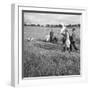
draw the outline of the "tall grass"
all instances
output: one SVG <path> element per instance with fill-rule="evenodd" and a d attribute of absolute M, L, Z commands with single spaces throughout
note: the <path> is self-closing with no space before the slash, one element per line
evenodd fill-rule
<path fill-rule="evenodd" d="M 40 27 L 42 28 L 30 27 L 24 27 L 25 31 L 24 29 L 24 39 L 26 39 L 28 37 L 33 37 L 38 40 L 28 42 L 24 40 L 24 51 L 23 58 L 24 56 L 23 63 L 23 69 L 24 69 L 23 71 L 24 77 L 32 77 L 49 76 L 57 76 L 74 75 L 80 75 L 80 52 L 78 52 L 74 51 L 70 53 L 66 52 L 62 52 L 62 48 L 63 48 L 61 44 L 62 43 L 53 44 L 49 42 L 41 41 L 44 40 L 45 35 L 47 35 L 50 31 L 52 29 L 48 28 L 46 28 Z M 76 33 L 77 37 L 76 44 L 79 49 L 80 47 L 80 32 L 78 28 Z M 59 29 L 58 27 L 57 29 L 53 29 L 55 33 L 57 33 Z M 61 36 L 59 34 L 56 36 L 60 39 Z"/>
<path fill-rule="evenodd" d="M 69 56 L 61 54 L 60 55 L 58 54 L 53 56 L 49 56 L 38 54 L 37 56 L 37 54 L 32 52 L 24 51 L 24 77 L 31 77 L 46 76 L 51 76 L 66 75 L 79 75 L 80 73 L 80 57 L 72 56 L 74 55 L 69 55 Z"/>

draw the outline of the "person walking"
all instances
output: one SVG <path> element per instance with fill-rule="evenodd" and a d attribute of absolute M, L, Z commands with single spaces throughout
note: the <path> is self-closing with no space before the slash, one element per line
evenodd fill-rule
<path fill-rule="evenodd" d="M 63 36 L 62 41 L 63 47 L 63 51 L 69 51 L 70 53 L 70 45 L 71 41 L 70 43 L 70 37 L 69 39 L 70 35 L 67 29 L 66 28 L 64 33 L 62 33 Z"/>
<path fill-rule="evenodd" d="M 71 42 L 70 46 L 70 50 L 71 52 L 73 47 L 76 51 L 77 50 L 79 49 L 77 48 L 75 43 L 76 39 L 75 30 L 77 29 L 73 28 L 72 31 L 72 35 L 70 37 L 70 42 Z"/>
<path fill-rule="evenodd" d="M 65 31 L 66 42 L 65 40 L 65 47 L 67 51 L 70 51 L 70 43 L 71 45 L 70 39 L 70 35 L 67 29 Z"/>

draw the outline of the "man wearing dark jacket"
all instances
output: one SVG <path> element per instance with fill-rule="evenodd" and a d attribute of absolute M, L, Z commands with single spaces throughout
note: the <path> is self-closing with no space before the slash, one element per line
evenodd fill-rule
<path fill-rule="evenodd" d="M 51 29 L 50 34 L 50 42 L 54 41 L 53 40 L 54 33 Z"/>
<path fill-rule="evenodd" d="M 70 37 L 70 43 L 71 41 L 70 48 L 71 52 L 72 51 L 72 47 L 76 50 L 78 50 L 75 44 L 76 38 L 75 32 L 75 28 L 73 28 L 72 31 L 72 35 Z"/>

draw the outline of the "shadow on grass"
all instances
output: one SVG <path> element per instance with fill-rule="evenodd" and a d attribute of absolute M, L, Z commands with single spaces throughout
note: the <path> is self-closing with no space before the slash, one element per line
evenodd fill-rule
<path fill-rule="evenodd" d="M 41 42 L 43 43 L 35 43 L 34 46 L 40 48 L 42 48 L 48 50 L 61 50 L 62 45 L 50 43 L 51 42 L 43 42 L 45 43 Z"/>

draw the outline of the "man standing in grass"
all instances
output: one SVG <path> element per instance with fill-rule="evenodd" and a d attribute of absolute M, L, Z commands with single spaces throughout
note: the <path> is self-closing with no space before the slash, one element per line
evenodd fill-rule
<path fill-rule="evenodd" d="M 54 33 L 51 29 L 50 34 L 50 42 L 54 41 L 53 40 Z"/>
<path fill-rule="evenodd" d="M 70 48 L 71 52 L 72 51 L 72 47 L 76 50 L 78 50 L 75 43 L 76 40 L 75 29 L 74 27 L 72 30 L 72 35 L 70 37 L 70 43 L 71 41 Z"/>

